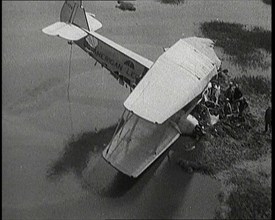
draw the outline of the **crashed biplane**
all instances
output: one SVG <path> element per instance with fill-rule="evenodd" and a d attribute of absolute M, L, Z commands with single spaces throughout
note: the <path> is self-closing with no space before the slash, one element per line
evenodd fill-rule
<path fill-rule="evenodd" d="M 60 21 L 41 30 L 48 35 L 57 36 L 77 45 L 86 52 L 104 67 L 109 70 L 112 75 L 120 84 L 130 86 L 131 93 L 124 103 L 125 110 L 122 115 L 121 120 L 110 142 L 103 152 L 104 159 L 119 171 L 131 177 L 138 177 L 147 168 L 182 135 L 187 135 L 192 133 L 198 121 L 190 113 L 201 100 L 203 93 L 211 79 L 217 75 L 217 70 L 221 67 L 221 62 L 214 52 L 212 40 L 204 38 L 192 37 L 180 39 L 163 53 L 155 62 L 149 60 L 119 45 L 96 32 L 102 25 L 93 14 L 86 12 L 82 5 L 82 1 L 65 1 L 60 14 Z"/>

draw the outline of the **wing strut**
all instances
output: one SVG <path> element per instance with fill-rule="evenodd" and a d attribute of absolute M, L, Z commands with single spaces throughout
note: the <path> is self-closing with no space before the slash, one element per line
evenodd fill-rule
<path fill-rule="evenodd" d="M 119 120 L 114 133 L 110 142 L 111 144 L 120 126 L 123 119 L 123 117 L 125 113 L 127 110 L 126 108 L 125 108 Z M 108 146 L 107 152 L 108 154 L 109 148 Z"/>
<path fill-rule="evenodd" d="M 124 108 L 124 110 L 119 120 L 114 133 L 110 142 L 111 144 L 114 138 L 117 133 L 117 132 L 122 125 L 122 128 L 125 124 L 125 122 L 126 122 L 132 117 L 129 117 L 130 112 L 129 110 L 128 112 L 126 108 Z M 125 120 L 124 119 L 124 115 L 126 111 L 127 111 L 128 113 Z M 108 154 L 109 148 L 108 146 L 107 152 Z M 119 135 L 120 137 L 120 134 Z"/>
<path fill-rule="evenodd" d="M 129 111 L 125 108 L 122 114 L 116 127 L 115 131 L 109 144 L 107 148 L 106 152 L 108 155 L 109 149 L 119 129 L 121 129 L 118 135 L 119 138 L 122 132 L 123 128 L 128 121 L 132 118 L 133 114 L 131 111 Z M 125 117 L 124 119 L 125 112 L 129 112 L 128 113 Z M 117 147 L 119 145 L 118 143 Z"/>

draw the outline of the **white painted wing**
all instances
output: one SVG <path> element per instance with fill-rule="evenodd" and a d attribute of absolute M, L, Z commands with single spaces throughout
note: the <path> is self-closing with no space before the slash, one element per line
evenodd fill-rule
<path fill-rule="evenodd" d="M 167 122 L 161 125 L 154 124 L 145 120 L 141 118 L 136 115 L 132 115 L 132 116 L 116 134 L 114 138 L 106 148 L 103 152 L 103 156 L 105 160 L 118 170 L 127 175 L 133 177 L 137 177 L 155 161 L 159 157 L 177 140 L 180 135 L 178 131 L 167 121 Z"/>
<path fill-rule="evenodd" d="M 221 62 L 219 58 L 217 56 L 213 48 L 214 48 L 214 43 L 212 40 L 205 38 L 194 37 L 190 37 L 188 38 L 184 38 L 184 40 L 198 50 L 205 55 L 214 63 L 215 63 L 216 67 L 219 68 L 221 64 Z"/>
<path fill-rule="evenodd" d="M 210 57 L 206 56 L 205 51 L 202 52 L 184 39 L 181 39 L 159 57 L 124 103 L 125 107 L 139 116 L 154 123 L 162 123 L 190 102 L 203 91 L 212 77 L 217 74 L 218 64 Z M 212 47 L 207 47 L 210 52 L 214 51 Z"/>
<path fill-rule="evenodd" d="M 57 22 L 41 30 L 44 32 L 44 33 L 53 36 L 58 36 L 67 40 L 75 41 L 87 36 L 87 33 L 78 27 L 72 24 L 68 24 L 64 22 Z"/>

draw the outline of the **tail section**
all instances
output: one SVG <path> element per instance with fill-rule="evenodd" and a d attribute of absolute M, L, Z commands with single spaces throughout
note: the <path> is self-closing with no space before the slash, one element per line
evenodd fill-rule
<path fill-rule="evenodd" d="M 85 10 L 82 5 L 82 1 L 65 1 L 60 14 L 60 21 L 63 22 L 73 24 L 77 26 L 85 29 L 89 31 L 90 31 L 89 25 L 87 20 Z"/>
<path fill-rule="evenodd" d="M 93 14 L 85 12 L 85 11 L 82 5 L 82 1 L 65 1 L 60 14 L 60 21 L 53 24 L 43 29 L 42 31 L 47 34 L 53 36 L 58 36 L 69 41 L 72 41 L 92 57 L 105 68 L 110 71 L 111 75 L 115 77 L 121 85 L 128 85 L 133 89 L 153 64 L 153 62 L 119 45 L 107 38 L 95 32 L 98 29 L 102 27 L 102 25 L 99 21 L 95 19 Z"/>
<path fill-rule="evenodd" d="M 54 36 L 58 36 L 67 40 L 74 41 L 78 40 L 86 36 L 87 36 L 87 31 L 95 31 L 102 27 L 102 25 L 99 21 L 95 19 L 93 14 L 85 12 L 85 10 L 82 5 L 82 1 L 65 1 L 60 14 L 60 21 L 53 24 L 41 30 L 46 34 Z"/>

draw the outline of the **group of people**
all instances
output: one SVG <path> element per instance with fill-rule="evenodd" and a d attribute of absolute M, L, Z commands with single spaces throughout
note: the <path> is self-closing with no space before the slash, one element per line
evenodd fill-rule
<path fill-rule="evenodd" d="M 248 103 L 241 90 L 238 84 L 231 81 L 225 90 L 221 91 L 221 87 L 218 79 L 214 79 L 209 83 L 206 89 L 203 93 L 203 99 L 201 104 L 206 110 L 206 114 L 208 118 L 209 123 L 212 125 L 217 122 L 221 118 L 232 118 L 236 119 L 244 120 L 243 116 L 244 112 L 248 107 Z M 269 106 L 265 112 L 264 121 L 265 119 L 265 132 L 271 129 L 271 107 Z M 200 112 L 197 117 L 202 118 Z"/>
<path fill-rule="evenodd" d="M 235 113 L 236 113 L 238 117 L 242 117 L 243 116 L 243 112 L 248 106 L 248 104 L 239 87 L 238 84 L 236 84 L 234 85 L 232 81 L 231 83 L 230 81 L 229 86 L 225 92 L 225 99 L 224 112 L 226 117 L 232 116 L 234 112 Z"/>
<path fill-rule="evenodd" d="M 229 118 L 227 117 L 236 116 L 241 117 L 243 116 L 243 112 L 248 106 L 248 104 L 239 87 L 237 83 L 230 82 L 228 87 L 225 91 L 223 95 L 224 96 L 224 100 L 220 100 L 221 94 L 221 87 L 217 81 L 212 81 L 214 82 L 209 82 L 209 83 L 206 90 L 204 91 L 203 96 L 203 103 L 205 103 L 206 107 L 214 109 L 217 112 L 223 116 Z"/>

